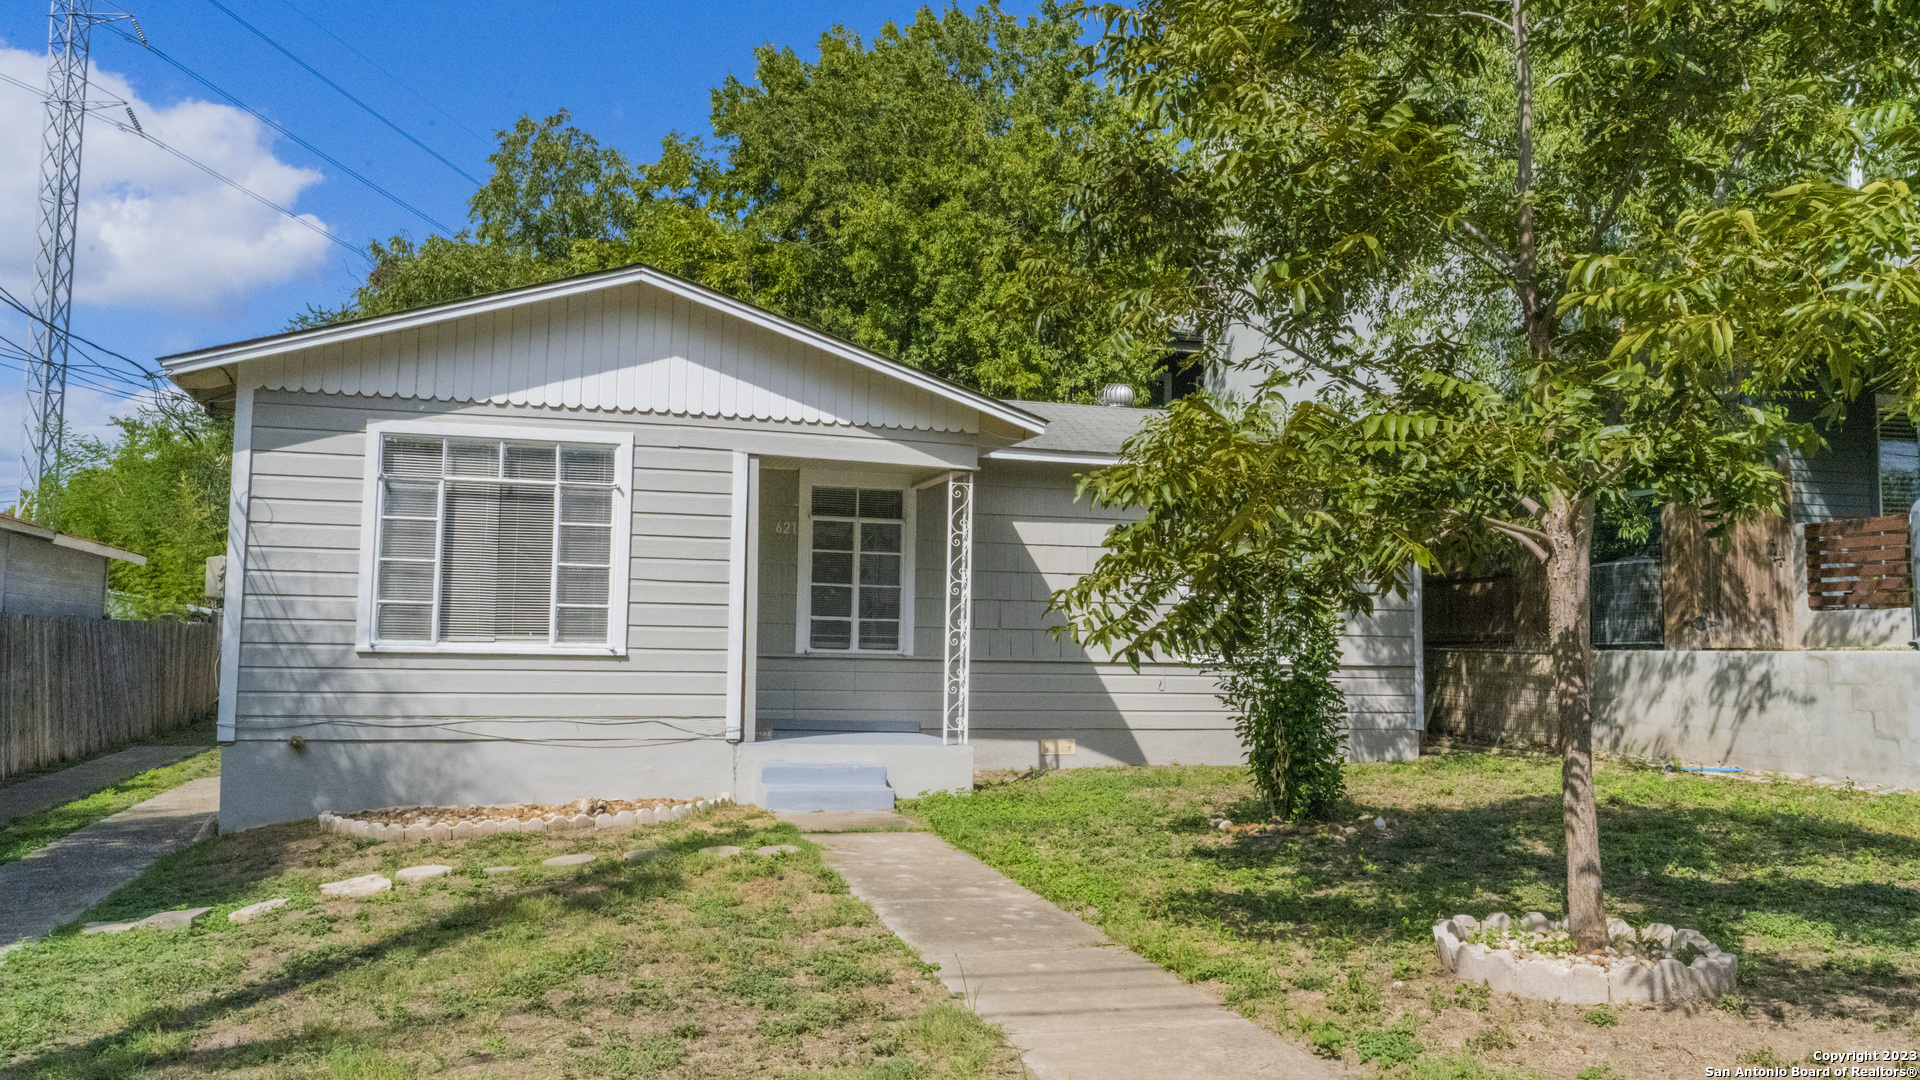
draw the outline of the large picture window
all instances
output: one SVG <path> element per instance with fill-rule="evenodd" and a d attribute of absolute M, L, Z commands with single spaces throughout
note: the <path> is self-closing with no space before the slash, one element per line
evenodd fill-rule
<path fill-rule="evenodd" d="M 814 485 L 809 493 L 810 527 L 806 585 L 806 646 L 810 652 L 903 652 L 904 625 L 911 619 L 909 496 L 904 489 Z"/>
<path fill-rule="evenodd" d="M 624 645 L 627 507 L 619 444 L 447 435 L 399 431 L 378 433 L 371 587 L 363 635 L 368 646 L 493 651 L 560 649 L 614 650 Z"/>

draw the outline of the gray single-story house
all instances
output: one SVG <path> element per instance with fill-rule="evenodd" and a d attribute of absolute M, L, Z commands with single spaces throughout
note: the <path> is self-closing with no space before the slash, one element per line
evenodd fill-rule
<path fill-rule="evenodd" d="M 0 614 L 89 618 L 106 618 L 110 562 L 117 560 L 143 566 L 147 559 L 136 553 L 61 532 L 0 512 Z"/>
<path fill-rule="evenodd" d="M 636 266 L 163 358 L 173 381 L 236 420 L 219 720 L 226 829 L 385 805 L 557 802 L 578 797 L 715 796 L 798 808 L 850 784 L 903 794 L 970 786 L 975 769 L 1132 763 L 1235 763 L 1243 754 L 1209 677 L 1174 662 L 1135 669 L 1052 634 L 1047 596 L 1091 567 L 1117 514 L 1075 499 L 1075 476 L 1111 462 L 1146 410 L 994 400 L 647 266 Z M 1417 591 L 1348 624 L 1343 678 L 1351 709 L 1350 754 L 1364 760 L 1416 756 L 1422 713 Z"/>

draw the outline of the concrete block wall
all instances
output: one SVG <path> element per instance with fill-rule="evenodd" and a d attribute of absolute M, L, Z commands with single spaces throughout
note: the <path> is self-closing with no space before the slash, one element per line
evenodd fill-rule
<path fill-rule="evenodd" d="M 1838 650 L 1831 651 L 1603 652 L 1596 676 L 1596 743 L 1611 750 L 1656 758 L 1675 757 L 1691 761 L 1847 778 L 1874 784 L 1920 787 L 1920 653 L 1910 651 Z"/>
<path fill-rule="evenodd" d="M 1847 778 L 1874 784 L 1920 787 L 1920 652 L 1881 650 L 1734 651 L 1608 650 L 1596 654 L 1594 703 L 1596 745 L 1622 754 Z M 1495 650 L 1432 649 L 1427 660 L 1430 731 L 1486 744 L 1544 747 L 1555 743 L 1548 656 Z"/>

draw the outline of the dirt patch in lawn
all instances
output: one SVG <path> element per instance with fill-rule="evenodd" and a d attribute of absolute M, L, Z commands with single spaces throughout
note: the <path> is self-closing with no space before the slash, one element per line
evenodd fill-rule
<path fill-rule="evenodd" d="M 10 956 L 0 986 L 0 1077 L 172 1078 L 218 1073 L 257 1078 L 568 1077 L 762 1077 L 841 1070 L 851 1080 L 922 1077 L 993 1078 L 1021 1076 L 1017 1055 L 957 1002 L 820 860 L 794 829 L 753 808 L 733 808 L 611 837 L 555 838 L 533 833 L 401 846 L 321 833 L 312 822 L 248 831 L 174 854 L 87 917 L 108 920 L 209 903 L 215 910 L 193 930 L 82 937 L 70 931 Z M 425 863 L 451 864 L 455 873 L 358 901 L 320 897 L 319 883 Z M 742 847 L 798 843 L 798 853 L 720 859 L 697 854 L 717 836 Z M 231 924 L 227 912 L 275 895 L 291 898 L 278 912 L 246 924 Z M 545 868 L 543 858 L 581 851 L 601 856 L 581 867 Z M 628 864 L 618 856 L 628 847 L 665 848 L 661 858 Z M 485 866 L 519 866 L 517 873 L 487 875 Z"/>

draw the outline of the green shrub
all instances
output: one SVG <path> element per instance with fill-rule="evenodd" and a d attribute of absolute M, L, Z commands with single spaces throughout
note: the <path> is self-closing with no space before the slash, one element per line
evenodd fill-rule
<path fill-rule="evenodd" d="M 1219 677 L 1219 698 L 1235 717 L 1236 731 L 1247 750 L 1250 776 L 1274 816 L 1289 821 L 1327 818 L 1345 796 L 1344 770 L 1347 703 L 1333 676 L 1339 665 L 1338 613 L 1321 598 L 1297 595 L 1251 605 L 1246 639 L 1208 668 Z"/>

